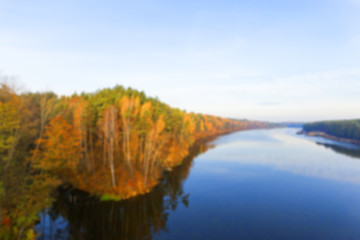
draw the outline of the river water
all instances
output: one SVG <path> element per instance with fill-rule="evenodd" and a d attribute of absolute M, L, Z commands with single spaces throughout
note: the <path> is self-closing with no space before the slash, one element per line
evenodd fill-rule
<path fill-rule="evenodd" d="M 82 192 L 74 190 L 64 190 L 59 192 L 51 208 L 40 213 L 41 218 L 35 229 L 40 235 L 39 239 L 92 239 L 96 240 L 107 239 L 327 239 L 360 239 L 360 147 L 315 137 L 310 137 L 295 135 L 299 129 L 277 129 L 244 131 L 222 136 L 209 143 L 197 146 L 189 157 L 184 160 L 184 164 L 170 172 L 166 172 L 161 183 L 149 194 L 124 201 L 116 202 L 111 201 L 103 202 Z"/>

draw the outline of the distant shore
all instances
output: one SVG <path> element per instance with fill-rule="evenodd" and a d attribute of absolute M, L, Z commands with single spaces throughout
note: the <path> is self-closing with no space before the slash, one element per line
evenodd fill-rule
<path fill-rule="evenodd" d="M 332 140 L 343 142 L 354 144 L 360 145 L 360 141 L 356 140 L 354 140 L 343 138 L 336 137 L 320 131 L 313 131 L 307 132 L 303 130 L 300 131 L 296 133 L 300 135 L 314 136 L 317 136 L 325 138 Z"/>

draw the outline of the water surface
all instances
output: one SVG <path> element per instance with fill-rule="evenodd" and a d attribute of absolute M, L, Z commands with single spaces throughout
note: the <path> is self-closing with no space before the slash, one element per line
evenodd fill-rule
<path fill-rule="evenodd" d="M 41 220 L 35 229 L 42 234 L 38 239 L 360 239 L 360 150 L 359 146 L 313 137 L 299 136 L 294 133 L 299 129 L 274 129 L 264 130 L 243 131 L 220 137 L 212 142 L 195 148 L 184 164 L 170 172 L 165 173 L 162 182 L 150 194 L 119 202 L 103 202 L 82 192 L 74 190 L 60 191 L 52 207 L 41 214 Z"/>

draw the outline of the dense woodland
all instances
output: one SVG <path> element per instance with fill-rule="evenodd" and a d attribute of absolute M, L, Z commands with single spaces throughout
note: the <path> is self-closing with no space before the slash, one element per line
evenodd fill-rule
<path fill-rule="evenodd" d="M 57 186 L 66 184 L 106 199 L 124 199 L 149 192 L 160 180 L 164 171 L 181 164 L 183 160 L 189 153 L 189 148 L 201 139 L 240 130 L 269 127 L 269 123 L 221 118 L 215 116 L 190 113 L 171 107 L 154 98 L 148 97 L 142 92 L 119 86 L 90 93 L 75 94 L 71 96 L 58 96 L 52 92 L 36 93 L 18 93 L 6 84 L 1 84 L 0 89 L 0 216 L 1 221 L 0 238 L 5 239 L 25 238 L 32 239 L 34 234 L 31 229 L 26 230 L 37 218 L 38 211 L 51 202 L 49 192 Z"/>
<path fill-rule="evenodd" d="M 347 139 L 351 140 L 360 141 L 360 120 L 358 119 L 356 120 L 352 120 L 330 121 L 326 121 L 310 123 L 306 124 L 303 126 L 303 130 L 307 132 L 322 132 L 335 137 Z"/>

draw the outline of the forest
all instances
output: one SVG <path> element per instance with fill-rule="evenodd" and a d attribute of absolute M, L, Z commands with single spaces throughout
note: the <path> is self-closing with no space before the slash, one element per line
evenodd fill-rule
<path fill-rule="evenodd" d="M 354 120 L 349 120 L 327 121 L 316 122 L 312 123 L 308 123 L 303 126 L 303 130 L 306 132 L 322 132 L 335 137 L 340 138 L 358 141 L 360 141 L 360 122 L 359 118 Z"/>
<path fill-rule="evenodd" d="M 199 141 L 219 135 L 241 130 L 272 127 L 269 123 L 254 121 L 222 118 L 210 115 L 191 113 L 171 107 L 155 98 L 149 97 L 142 92 L 120 86 L 91 93 L 74 94 L 70 96 L 59 96 L 52 92 L 33 93 L 29 92 L 19 93 L 7 84 L 0 85 L 0 218 L 1 222 L 0 235 L 1 239 L 33 239 L 35 234 L 30 227 L 38 217 L 38 212 L 51 203 L 50 190 L 64 185 L 87 192 L 104 200 L 120 200 L 147 193 L 159 183 L 165 171 L 181 164 L 189 153 L 189 149 Z"/>

